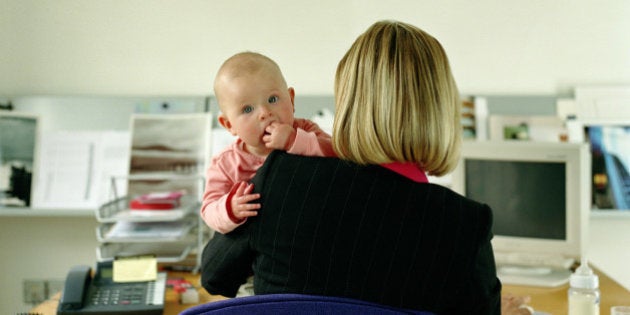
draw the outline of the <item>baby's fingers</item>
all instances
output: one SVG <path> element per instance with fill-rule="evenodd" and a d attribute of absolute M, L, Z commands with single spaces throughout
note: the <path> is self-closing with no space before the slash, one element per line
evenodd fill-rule
<path fill-rule="evenodd" d="M 244 195 L 250 194 L 253 191 L 254 185 L 250 183 L 248 184 L 245 185 L 248 185 L 244 188 L 243 192 L 243 196 Z M 242 184 L 246 184 L 244 182 L 240 183 Z"/>
<path fill-rule="evenodd" d="M 256 216 L 257 215 L 257 211 L 260 207 L 260 204 L 241 204 L 236 207 L 236 212 L 238 217 L 243 218 L 247 217 Z"/>
<path fill-rule="evenodd" d="M 256 193 L 254 194 L 248 194 L 244 195 L 239 198 L 239 203 L 241 203 L 245 204 L 258 199 L 260 198 L 260 194 Z M 259 203 L 257 208 L 261 207 L 260 206 Z"/>
<path fill-rule="evenodd" d="M 241 196 L 248 193 L 249 192 L 246 192 L 248 183 L 244 182 L 240 182 L 237 187 L 234 193 L 234 195 L 239 196 Z"/>

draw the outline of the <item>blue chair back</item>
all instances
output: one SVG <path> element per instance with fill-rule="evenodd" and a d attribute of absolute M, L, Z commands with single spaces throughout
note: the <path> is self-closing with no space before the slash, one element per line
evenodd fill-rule
<path fill-rule="evenodd" d="M 264 315 L 271 314 L 351 314 L 384 315 L 417 314 L 430 315 L 434 313 L 420 311 L 400 309 L 392 307 L 354 299 L 337 297 L 305 295 L 301 294 L 267 294 L 233 298 L 204 304 L 192 307 L 179 314 L 182 315 L 201 315 L 244 314 Z"/>

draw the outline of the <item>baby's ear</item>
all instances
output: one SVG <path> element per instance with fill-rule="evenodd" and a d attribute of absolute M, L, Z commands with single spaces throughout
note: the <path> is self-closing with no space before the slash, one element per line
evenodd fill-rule
<path fill-rule="evenodd" d="M 229 120 L 225 115 L 220 113 L 217 118 L 218 121 L 220 125 L 224 127 L 227 130 L 233 135 L 236 135 L 235 131 L 232 130 L 232 126 Z"/>
<path fill-rule="evenodd" d="M 295 91 L 293 87 L 289 87 L 288 90 L 293 108 L 293 112 L 295 112 L 295 102 L 294 104 Z"/>

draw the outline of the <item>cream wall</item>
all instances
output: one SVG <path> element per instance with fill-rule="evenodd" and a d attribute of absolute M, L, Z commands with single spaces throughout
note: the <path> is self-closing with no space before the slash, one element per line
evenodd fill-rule
<path fill-rule="evenodd" d="M 0 280 L 0 314 L 26 314 L 33 305 L 23 304 L 23 280 L 65 280 L 66 274 L 72 266 L 79 265 L 96 266 L 96 250 L 98 243 L 95 236 L 97 224 L 95 217 L 83 216 L 40 216 L 36 217 L 18 216 L 0 216 Z"/>
<path fill-rule="evenodd" d="M 379 19 L 397 19 L 415 24 L 436 36 L 447 50 L 461 91 L 466 94 L 571 94 L 573 86 L 591 84 L 630 84 L 630 0 L 590 0 L 478 1 L 457 0 L 437 1 L 322 0 L 316 2 L 299 0 L 285 1 L 116 0 L 111 1 L 67 0 L 0 0 L 0 95 L 209 95 L 213 76 L 223 60 L 237 51 L 254 50 L 270 55 L 281 65 L 289 83 L 295 87 L 298 95 L 332 95 L 333 76 L 336 64 L 353 40 L 370 24 Z M 0 217 L 0 249 L 2 256 L 0 267 L 0 313 L 9 314 L 26 311 L 28 307 L 21 304 L 21 281 L 25 278 L 62 278 L 69 266 L 79 263 L 94 264 L 94 218 Z M 592 218 L 590 244 L 593 262 L 630 289 L 630 216 L 619 218 Z"/>
<path fill-rule="evenodd" d="M 123 1 L 47 0 L 0 0 L 0 59 L 0 91 L 6 94 L 39 94 L 196 95 L 209 93 L 213 76 L 223 59 L 240 50 L 257 50 L 276 59 L 298 94 L 331 94 L 333 74 L 338 61 L 354 39 L 373 22 L 380 19 L 397 19 L 415 24 L 436 36 L 446 48 L 462 92 L 468 94 L 545 94 L 568 93 L 577 84 L 630 83 L 630 44 L 627 31 L 630 27 L 630 2 L 623 0 L 592 1 L 588 0 L 481 1 L 449 0 L 443 1 L 373 0 L 271 1 L 135 0 Z"/>

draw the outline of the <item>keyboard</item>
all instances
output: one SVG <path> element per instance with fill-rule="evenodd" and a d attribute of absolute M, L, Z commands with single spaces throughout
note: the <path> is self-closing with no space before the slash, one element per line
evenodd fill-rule
<path fill-rule="evenodd" d="M 523 253 L 505 252 L 495 252 L 495 260 L 497 267 L 497 276 L 503 284 L 512 285 L 521 285 L 547 287 L 556 287 L 568 283 L 571 273 L 571 269 L 576 259 L 564 257 L 560 255 Z"/>
<path fill-rule="evenodd" d="M 569 282 L 570 277 L 572 273 L 569 269 L 560 269 L 548 267 L 518 266 L 501 266 L 499 265 L 497 269 L 497 276 L 502 283 L 506 285 L 520 285 L 546 287 L 555 287 L 563 285 Z"/>
<path fill-rule="evenodd" d="M 575 259 L 558 255 L 544 254 L 518 253 L 494 252 L 495 260 L 497 266 L 504 266 L 509 265 L 539 267 L 548 267 L 556 269 L 564 269 L 568 270 L 575 263 Z"/>

